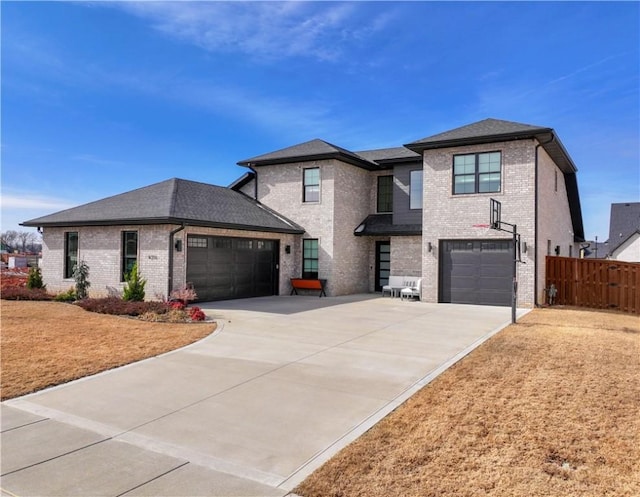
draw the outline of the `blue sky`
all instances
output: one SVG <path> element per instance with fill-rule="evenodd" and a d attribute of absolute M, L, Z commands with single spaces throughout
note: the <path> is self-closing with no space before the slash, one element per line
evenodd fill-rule
<path fill-rule="evenodd" d="M 4 2 L 0 3 L 2 28 L 2 230 L 17 229 L 22 221 L 174 177 L 227 185 L 246 171 L 235 162 L 318 137 L 353 151 L 396 146 L 489 117 L 554 128 L 580 170 L 578 176 L 586 237 L 607 238 L 610 203 L 640 200 L 640 49 L 640 2 L 292 2 Z"/>

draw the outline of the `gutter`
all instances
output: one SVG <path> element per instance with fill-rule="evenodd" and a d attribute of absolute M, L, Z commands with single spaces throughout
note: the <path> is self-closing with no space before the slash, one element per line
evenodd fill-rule
<path fill-rule="evenodd" d="M 167 300 L 172 292 L 173 286 L 173 278 L 174 256 L 174 235 L 179 232 L 185 229 L 187 225 L 183 222 L 181 226 L 173 230 L 169 234 L 169 246 L 168 269 L 168 285 Z M 183 250 L 186 250 L 186 247 L 183 247 Z"/>
<path fill-rule="evenodd" d="M 538 183 L 539 169 L 539 147 L 553 142 L 555 138 L 555 134 L 551 132 L 551 138 L 545 142 L 539 142 L 535 147 L 535 158 L 534 181 L 534 262 L 534 306 L 539 306 L 538 297 L 538 255 L 539 251 L 538 242 L 539 238 L 538 233 L 538 224 L 539 218 L 538 209 L 539 187 Z"/>

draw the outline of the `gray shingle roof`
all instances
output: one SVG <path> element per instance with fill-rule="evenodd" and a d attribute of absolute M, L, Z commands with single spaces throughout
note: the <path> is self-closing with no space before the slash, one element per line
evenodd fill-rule
<path fill-rule="evenodd" d="M 609 253 L 612 253 L 633 234 L 640 229 L 640 202 L 634 202 L 632 203 L 617 203 L 611 204 L 611 208 L 609 234 L 608 247 Z"/>
<path fill-rule="evenodd" d="M 478 138 L 493 138 L 503 136 L 509 136 L 521 134 L 527 135 L 550 132 L 550 128 L 496 119 L 489 118 L 484 120 L 431 136 L 418 140 L 407 145 L 407 147 L 419 148 L 422 145 L 440 144 L 452 141 L 477 139 Z"/>
<path fill-rule="evenodd" d="M 354 233 L 357 236 L 387 236 L 418 235 L 422 233 L 422 224 L 393 224 L 392 214 L 371 214 L 355 228 Z"/>
<path fill-rule="evenodd" d="M 373 150 L 357 151 L 356 154 L 368 160 L 379 164 L 403 162 L 421 162 L 421 155 L 405 147 L 395 147 L 393 148 L 375 149 Z"/>
<path fill-rule="evenodd" d="M 248 159 L 239 161 L 238 164 L 244 166 L 260 166 L 289 163 L 303 161 L 318 160 L 336 158 L 356 166 L 371 170 L 380 168 L 377 164 L 353 152 L 319 139 L 314 139 L 309 141 Z"/>
<path fill-rule="evenodd" d="M 183 223 L 195 226 L 222 227 L 236 229 L 291 233 L 303 233 L 304 229 L 245 195 L 227 188 L 208 184 L 174 178 L 162 182 L 24 222 L 23 226 L 72 226 L 101 225 Z"/>

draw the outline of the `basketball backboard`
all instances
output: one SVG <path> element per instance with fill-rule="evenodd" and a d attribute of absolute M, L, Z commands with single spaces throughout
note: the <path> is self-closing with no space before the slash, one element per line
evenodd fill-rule
<path fill-rule="evenodd" d="M 493 229 L 500 229 L 501 215 L 501 202 L 494 199 L 490 199 L 490 227 Z"/>

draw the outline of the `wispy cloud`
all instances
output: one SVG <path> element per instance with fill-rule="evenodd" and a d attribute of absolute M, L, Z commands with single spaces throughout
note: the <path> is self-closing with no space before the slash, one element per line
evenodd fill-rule
<path fill-rule="evenodd" d="M 259 58 L 279 59 L 294 56 L 310 57 L 321 60 L 338 60 L 343 53 L 343 44 L 350 42 L 356 43 L 377 33 L 386 27 L 392 16 L 387 11 L 369 18 L 358 15 L 362 5 L 357 2 L 340 3 L 326 2 L 270 2 L 125 2 L 114 4 L 128 12 L 151 21 L 155 28 L 170 36 L 198 46 L 210 52 L 239 52 Z M 358 22 L 353 21 L 358 16 Z"/>
<path fill-rule="evenodd" d="M 41 210 L 60 210 L 70 208 L 77 204 L 72 203 L 67 200 L 36 193 L 14 191 L 10 192 L 3 191 L 0 203 L 2 209 Z"/>

